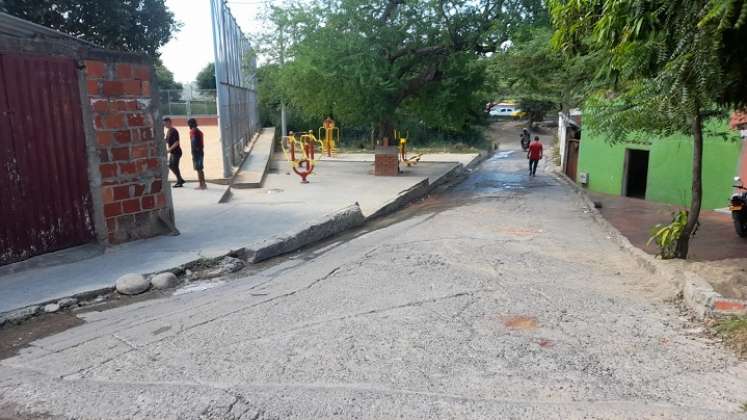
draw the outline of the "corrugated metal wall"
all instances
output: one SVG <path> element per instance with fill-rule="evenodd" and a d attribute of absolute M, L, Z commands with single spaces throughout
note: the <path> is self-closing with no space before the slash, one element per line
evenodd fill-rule
<path fill-rule="evenodd" d="M 16 262 L 33 256 L 89 242 L 95 239 L 90 191 L 87 172 L 88 165 L 75 60 L 25 55 L 0 55 L 0 265 Z"/>

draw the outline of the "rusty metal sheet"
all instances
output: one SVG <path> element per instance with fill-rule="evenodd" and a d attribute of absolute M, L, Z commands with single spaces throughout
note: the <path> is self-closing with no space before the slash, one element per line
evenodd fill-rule
<path fill-rule="evenodd" d="M 74 60 L 30 55 L 1 55 L 0 61 L 0 131 L 0 199 L 3 203 L 0 215 L 0 265 L 15 262 L 37 255 L 89 242 L 95 239 L 93 224 L 91 195 L 87 172 L 88 166 L 76 67 Z"/>

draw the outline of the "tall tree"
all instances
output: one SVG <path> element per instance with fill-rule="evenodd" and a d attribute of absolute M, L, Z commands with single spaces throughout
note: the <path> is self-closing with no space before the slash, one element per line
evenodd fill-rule
<path fill-rule="evenodd" d="M 198 88 L 202 90 L 216 90 L 215 63 L 209 63 L 200 71 L 196 77 L 196 83 Z"/>
<path fill-rule="evenodd" d="M 4 0 L 0 6 L 4 12 L 81 38 L 106 48 L 126 51 L 146 53 L 157 57 L 159 48 L 170 40 L 172 35 L 179 27 L 172 12 L 166 7 L 164 0 Z"/>
<path fill-rule="evenodd" d="M 432 128 L 460 130 L 479 119 L 482 99 L 478 95 L 484 84 L 485 62 L 481 57 L 498 49 L 510 36 L 515 27 L 534 18 L 534 9 L 543 2 L 518 0 L 435 0 L 417 1 L 389 0 L 340 0 L 335 2 L 319 1 L 303 8 L 286 10 L 285 32 L 291 41 L 288 48 L 289 63 L 283 70 L 282 84 L 285 95 L 293 106 L 307 114 L 321 117 L 330 113 L 349 124 L 375 124 L 379 137 L 390 137 L 399 119 L 412 118 L 422 121 Z"/>
<path fill-rule="evenodd" d="M 158 59 L 155 64 L 155 70 L 156 76 L 158 80 L 158 85 L 160 90 L 176 90 L 180 91 L 183 89 L 183 85 L 179 83 L 174 80 L 174 74 Z"/>
<path fill-rule="evenodd" d="M 743 0 L 672 0 L 657 2 L 645 0 L 552 0 L 550 4 L 556 29 L 555 44 L 573 57 L 590 53 L 602 54 L 605 58 L 598 74 L 607 84 L 608 89 L 592 99 L 585 108 L 590 117 L 584 120 L 594 124 L 594 129 L 604 132 L 611 141 L 623 141 L 643 129 L 664 135 L 676 132 L 688 132 L 693 136 L 692 193 L 688 220 L 677 243 L 675 258 L 687 258 L 689 241 L 697 224 L 701 207 L 702 187 L 703 120 L 717 110 L 745 103 L 745 59 L 743 42 L 747 33 L 738 18 L 720 6 L 741 4 Z"/>
<path fill-rule="evenodd" d="M 510 44 L 494 54 L 488 67 L 489 81 L 497 95 L 518 99 L 520 108 L 528 114 L 530 127 L 533 121 L 541 120 L 547 112 L 565 110 L 578 106 L 594 85 L 589 82 L 595 71 L 596 64 L 593 56 L 576 57 L 572 60 L 566 60 L 561 52 L 554 49 L 551 42 L 553 31 L 548 23 L 538 26 L 529 27 L 512 38 Z"/>

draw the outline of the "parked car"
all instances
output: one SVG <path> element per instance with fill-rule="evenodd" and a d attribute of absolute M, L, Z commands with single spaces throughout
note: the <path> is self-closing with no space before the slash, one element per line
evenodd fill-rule
<path fill-rule="evenodd" d="M 516 119 L 522 118 L 527 114 L 514 106 L 504 105 L 496 105 L 489 111 L 489 115 L 493 117 L 510 117 Z"/>
<path fill-rule="evenodd" d="M 513 107 L 501 106 L 495 106 L 489 111 L 489 115 L 491 116 L 498 117 L 511 117 L 514 112 L 516 111 Z"/>

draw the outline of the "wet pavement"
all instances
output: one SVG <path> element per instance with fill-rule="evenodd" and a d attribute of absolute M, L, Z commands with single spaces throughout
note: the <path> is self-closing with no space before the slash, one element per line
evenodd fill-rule
<path fill-rule="evenodd" d="M 487 161 L 461 183 L 389 217 L 268 266 L 201 290 L 79 315 L 86 323 L 34 342 L 16 356 L 0 361 L 0 418 L 121 419 L 263 419 L 358 418 L 456 419 L 695 418 L 738 418 L 740 407 L 747 399 L 747 366 L 692 324 L 670 302 L 678 290 L 640 268 L 594 223 L 573 191 L 542 169 L 531 179 L 521 152 L 504 143 L 502 151 Z M 517 137 L 510 126 L 504 138 Z"/>

